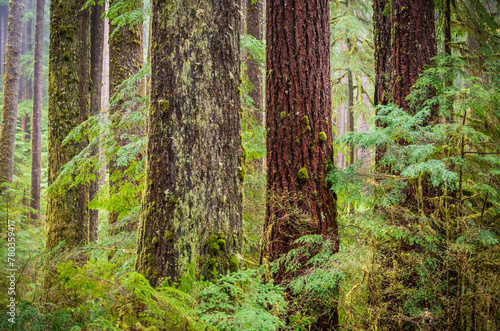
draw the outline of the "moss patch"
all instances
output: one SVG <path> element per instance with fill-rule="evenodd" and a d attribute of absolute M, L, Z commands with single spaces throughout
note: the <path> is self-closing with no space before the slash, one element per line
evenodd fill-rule
<path fill-rule="evenodd" d="M 298 176 L 299 182 L 303 183 L 307 181 L 309 178 L 309 176 L 306 168 L 304 167 L 298 171 Z"/>

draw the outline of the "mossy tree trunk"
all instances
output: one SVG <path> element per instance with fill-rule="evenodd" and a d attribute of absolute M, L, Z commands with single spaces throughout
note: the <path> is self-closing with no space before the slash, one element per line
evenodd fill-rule
<path fill-rule="evenodd" d="M 327 162 L 333 162 L 333 153 L 331 145 L 333 139 L 330 70 L 330 37 L 329 0 L 278 0 L 267 2 L 266 37 L 267 45 L 266 106 L 267 148 L 267 209 L 266 222 L 267 244 L 264 248 L 268 260 L 273 261 L 294 248 L 293 241 L 306 234 L 319 234 L 330 237 L 334 243 L 334 250 L 338 250 L 335 194 L 330 189 L 325 179 L 327 172 Z M 319 329 L 326 329 L 339 323 L 336 307 L 332 307 L 329 317 L 321 318 L 315 326 Z M 283 267 L 273 276 L 278 283 L 285 279 L 286 273 Z M 295 217 L 290 214 L 301 215 Z"/>
<path fill-rule="evenodd" d="M 209 279 L 214 268 L 221 272 L 237 269 L 239 263 L 236 256 L 241 247 L 242 229 L 242 181 L 244 176 L 240 126 L 241 111 L 239 90 L 240 70 L 239 32 L 240 16 L 238 9 L 239 0 L 209 0 L 196 3 L 188 0 L 171 1 L 153 0 L 152 7 L 151 63 L 152 67 L 147 156 L 146 187 L 143 199 L 136 268 L 155 286 L 160 285 L 165 277 L 170 277 L 170 281 L 175 281 L 188 272 L 188 265 L 194 264 L 199 275 Z"/>
<path fill-rule="evenodd" d="M 49 78 L 48 138 L 48 184 L 51 185 L 59 175 L 61 167 L 69 161 L 83 149 L 85 143 L 70 142 L 63 146 L 62 142 L 69 132 L 88 118 L 90 106 L 90 18 L 89 9 L 81 10 L 86 0 L 52 0 L 50 8 Z M 50 249 L 58 245 L 61 241 L 65 240 L 67 249 L 89 241 L 89 216 L 87 206 L 89 194 L 88 185 L 81 184 L 66 189 L 65 193 L 56 192 L 47 194 L 47 214 L 46 225 L 47 231 L 46 248 Z"/>
<path fill-rule="evenodd" d="M 17 120 L 20 73 L 20 61 L 22 42 L 23 0 L 11 0 L 9 4 L 9 15 L 7 39 L 3 93 L 2 112 L 0 131 L 0 185 L 6 183 L 12 183 L 13 175 L 15 140 Z"/>
<path fill-rule="evenodd" d="M 126 25 L 121 27 L 114 33 L 116 25 L 110 24 L 109 31 L 109 92 L 111 97 L 117 92 L 117 88 L 122 82 L 138 72 L 142 67 L 144 63 L 142 35 L 143 35 L 143 28 L 142 24 L 137 24 L 132 27 Z M 128 128 L 127 132 L 119 128 L 123 116 L 125 111 L 133 111 L 130 109 L 123 109 L 121 105 L 135 97 L 144 95 L 144 84 L 141 82 L 137 85 L 136 96 L 132 95 L 121 98 L 116 100 L 116 105 L 111 108 L 109 113 L 112 118 L 115 134 L 115 139 L 119 147 L 123 147 L 130 141 L 121 137 L 125 133 L 132 134 L 140 129 L 136 127 Z M 119 190 L 120 182 L 131 180 L 124 175 L 127 166 L 117 166 L 116 162 L 116 158 L 112 158 L 109 163 L 110 185 L 111 194 L 116 194 Z M 118 220 L 119 211 L 111 211 L 109 217 L 110 224 L 115 224 Z M 142 0 L 133 0 L 134 8 L 139 8 L 143 6 Z M 113 0 L 109 4 L 113 6 Z M 120 172 L 120 176 L 115 172 Z"/>
<path fill-rule="evenodd" d="M 101 108 L 102 75 L 103 73 L 103 54 L 104 32 L 104 20 L 103 16 L 104 12 L 104 5 L 95 4 L 91 8 L 91 24 L 90 31 L 91 45 L 90 52 L 91 70 L 90 74 L 92 87 L 91 88 L 90 115 L 95 116 L 99 115 Z M 97 241 L 98 223 L 98 209 L 89 209 L 89 241 Z M 89 193 L 89 201 L 95 198 L 99 189 L 99 169 L 95 168 L 94 172 L 96 179 L 90 182 Z M 92 154 L 95 156 L 99 154 L 99 145 L 93 146 Z"/>
<path fill-rule="evenodd" d="M 45 0 L 36 0 L 35 27 L 34 50 L 34 67 L 33 78 L 34 82 L 33 91 L 32 129 L 32 136 L 31 140 L 32 146 L 31 181 L 31 200 L 30 205 L 36 212 L 31 214 L 32 219 L 40 219 L 40 194 L 41 172 L 41 135 L 42 127 L 41 123 L 42 115 L 42 99 L 43 59 L 44 20 L 45 4 Z"/>

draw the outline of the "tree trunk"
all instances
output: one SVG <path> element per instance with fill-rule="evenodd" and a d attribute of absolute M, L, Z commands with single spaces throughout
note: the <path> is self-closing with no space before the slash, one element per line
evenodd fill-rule
<path fill-rule="evenodd" d="M 9 8 L 8 32 L 6 54 L 4 82 L 3 91 L 2 114 L 0 133 L 0 185 L 4 183 L 12 183 L 13 176 L 15 139 L 17 122 L 18 100 L 20 73 L 20 61 L 22 41 L 23 0 L 11 0 Z M 4 190 L 0 188 L 0 193 Z"/>
<path fill-rule="evenodd" d="M 104 24 L 103 13 L 104 15 L 104 5 L 95 4 L 95 5 L 91 7 L 91 22 L 90 33 L 91 43 L 90 56 L 91 62 L 90 75 L 92 84 L 91 88 L 90 115 L 95 116 L 99 115 L 101 108 L 101 101 L 103 62 Z M 89 241 L 97 241 L 98 223 L 98 209 L 89 209 Z M 92 201 L 97 195 L 99 188 L 99 169 L 94 168 L 96 179 L 91 181 L 89 189 L 89 201 Z M 97 156 L 99 153 L 99 145 L 95 145 L 92 151 L 92 156 Z"/>
<path fill-rule="evenodd" d="M 392 51 L 392 67 L 393 71 L 392 88 L 393 103 L 411 114 L 415 113 L 406 99 L 417 79 L 427 66 L 431 64 L 431 59 L 437 54 L 434 21 L 434 0 L 417 1 L 405 0 L 392 0 L 391 20 L 394 27 Z M 420 186 L 421 193 L 418 193 L 414 185 L 407 185 L 406 190 L 406 201 L 403 205 L 415 211 L 419 211 L 429 214 L 436 210 L 429 198 L 436 196 L 437 190 L 433 188 L 429 181 L 423 178 Z M 435 106 L 424 124 L 437 123 L 440 117 Z M 403 140 L 400 144 L 406 144 Z"/>
<path fill-rule="evenodd" d="M 0 74 L 2 78 L 4 75 L 4 65 L 5 55 L 6 41 L 4 38 L 4 31 L 6 30 L 6 26 L 5 21 L 6 21 L 4 12 L 8 12 L 8 6 L 4 5 L 0 5 Z"/>
<path fill-rule="evenodd" d="M 143 28 L 142 24 L 138 24 L 131 28 L 127 25 L 122 27 L 112 36 L 117 26 L 110 23 L 109 32 L 109 55 L 110 59 L 109 64 L 109 92 L 112 97 L 117 92 L 117 88 L 122 82 L 138 72 L 143 65 L 144 60 L 142 42 Z M 129 143 L 129 139 L 122 139 L 123 129 L 118 128 L 120 122 L 123 116 L 122 104 L 129 100 L 122 98 L 116 102 L 116 106 L 110 107 L 109 113 L 112 119 L 115 132 L 115 136 L 118 146 L 122 147 Z M 109 161 L 110 186 L 111 194 L 118 193 L 120 182 L 128 180 L 124 174 L 128 166 L 117 166 L 114 158 Z M 110 224 L 114 224 L 117 222 L 119 213 L 116 211 L 111 211 L 109 217 Z M 144 95 L 144 86 L 142 82 L 137 87 L 137 95 Z M 143 6 L 142 0 L 135 0 L 136 9 Z M 111 179 L 118 170 L 121 174 L 116 181 Z M 138 131 L 137 128 L 127 128 L 127 133 L 133 133 Z M 113 0 L 109 3 L 113 6 Z M 131 99 L 134 96 L 127 96 Z"/>
<path fill-rule="evenodd" d="M 9 10 L 8 6 L 4 6 L 3 17 L 4 15 L 4 20 L 3 37 L 4 45 L 3 47 L 4 61 L 2 62 L 3 72 L 2 78 L 4 74 L 5 75 L 6 56 L 7 44 L 8 24 L 8 15 Z"/>
<path fill-rule="evenodd" d="M 263 119 L 264 115 L 263 113 L 262 80 L 262 73 L 257 63 L 249 57 L 246 61 L 246 73 L 250 82 L 253 84 L 254 89 L 249 92 L 249 96 L 252 98 L 255 110 L 254 112 L 256 121 L 259 125 L 263 125 Z M 262 21 L 263 17 L 263 0 L 247 0 L 246 7 L 246 33 L 261 41 L 263 37 Z"/>
<path fill-rule="evenodd" d="M 335 243 L 334 249 L 338 250 L 335 196 L 324 179 L 327 173 L 327 161 L 332 160 L 333 154 L 331 146 L 333 136 L 332 123 L 330 72 L 330 37 L 329 4 L 328 0 L 279 0 L 267 2 L 267 51 L 266 110 L 267 144 L 267 207 L 266 224 L 268 260 L 272 261 L 294 248 L 293 241 L 306 234 L 320 234 L 332 236 Z M 322 318 L 315 327 L 322 330 L 338 324 L 337 308 L 333 307 L 329 318 Z M 286 277 L 283 266 L 274 277 L 277 282 L 281 282 Z M 298 210 L 304 217 L 293 217 L 288 214 L 290 209 Z"/>
<path fill-rule="evenodd" d="M 84 143 L 70 142 L 63 146 L 62 142 L 69 132 L 88 118 L 90 105 L 90 16 L 89 9 L 81 10 L 86 0 L 68 0 L 62 1 L 52 0 L 50 11 L 49 84 L 48 135 L 48 184 L 51 185 L 59 175 L 61 167 L 68 162 L 82 150 Z M 88 185 L 80 184 L 66 189 L 64 193 L 59 192 L 49 193 L 47 199 L 47 216 L 46 223 L 47 231 L 46 248 L 51 249 L 58 245 L 61 241 L 65 240 L 67 249 L 85 243 L 89 241 L 89 219 L 87 205 L 89 193 Z"/>
<path fill-rule="evenodd" d="M 32 40 L 33 38 L 33 19 L 30 18 L 26 23 L 25 49 L 25 53 L 31 52 L 33 48 Z M 23 91 L 23 98 L 22 96 L 23 101 L 32 100 L 33 96 L 33 89 L 32 80 L 31 76 L 27 75 L 24 78 L 24 82 L 25 87 Z M 23 137 L 26 141 L 30 139 L 30 123 L 31 121 L 30 116 L 27 112 L 22 118 L 23 128 L 22 128 L 24 133 Z M 33 6 L 32 0 L 28 0 L 27 10 L 31 10 Z"/>
<path fill-rule="evenodd" d="M 375 59 L 375 82 L 374 105 L 387 105 L 391 96 L 392 62 L 391 26 L 390 3 L 386 0 L 374 0 L 373 5 L 374 37 Z M 380 161 L 385 154 L 386 148 L 382 147 L 376 148 L 375 161 L 377 166 L 381 172 L 385 172 L 383 168 L 380 164 Z M 375 126 L 382 126 L 378 119 Z"/>
<path fill-rule="evenodd" d="M 239 88 L 240 70 L 239 0 L 210 0 L 197 3 L 187 0 L 178 0 L 174 6 L 169 1 L 153 0 L 152 4 L 151 77 L 151 100 L 150 105 L 145 196 L 143 200 L 136 269 L 145 275 L 154 287 L 159 285 L 165 277 L 175 281 L 188 272 L 189 263 L 195 264 L 197 272 L 207 280 L 215 268 L 220 273 L 238 268 L 239 263 L 237 257 L 242 241 L 242 183 L 244 175 L 240 122 L 241 113 Z"/>
<path fill-rule="evenodd" d="M 102 84 L 102 88 L 101 92 L 102 96 L 101 101 L 101 108 L 103 115 L 101 119 L 102 123 L 106 122 L 108 117 L 109 99 L 109 22 L 108 18 L 104 18 L 104 32 L 103 55 L 103 63 Z M 102 166 L 100 170 L 100 185 L 104 185 L 106 182 L 106 177 L 107 169 L 106 158 L 104 149 L 100 149 L 100 159 Z M 105 2 L 105 11 L 109 10 L 109 1 L 107 0 Z"/>
<path fill-rule="evenodd" d="M 434 21 L 434 4 L 432 0 L 413 1 L 409 0 L 392 0 L 392 10 L 391 14 L 392 20 L 392 24 L 394 28 L 392 50 L 393 55 L 392 60 L 393 77 L 392 82 L 392 89 L 393 103 L 407 111 L 413 113 L 406 99 L 418 77 L 423 71 L 426 66 L 430 65 L 432 57 L 436 56 L 436 45 Z M 431 119 L 435 119 L 437 112 L 431 116 Z"/>
<path fill-rule="evenodd" d="M 33 100 L 32 123 L 32 153 L 31 176 L 31 207 L 37 211 L 31 215 L 31 219 L 40 219 L 40 194 L 41 172 L 41 134 L 42 128 L 41 124 L 42 114 L 42 99 L 43 59 L 44 20 L 45 0 L 36 0 L 35 34 L 34 53 L 34 75 Z"/>

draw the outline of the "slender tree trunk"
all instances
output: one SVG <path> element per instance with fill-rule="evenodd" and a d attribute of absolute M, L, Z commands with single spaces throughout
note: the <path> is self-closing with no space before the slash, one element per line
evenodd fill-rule
<path fill-rule="evenodd" d="M 348 94 L 348 103 L 347 108 L 348 117 L 347 119 L 348 125 L 347 132 L 355 132 L 355 124 L 353 108 L 354 104 L 354 93 L 353 78 L 353 74 L 351 70 L 347 70 Z M 349 165 L 354 164 L 355 160 L 355 153 L 356 149 L 354 145 L 350 143 L 349 150 Z M 350 43 L 348 40 L 348 46 Z M 347 49 L 350 50 L 350 48 Z"/>
<path fill-rule="evenodd" d="M 244 13 L 246 13 L 247 0 L 236 0 L 238 1 L 239 9 L 241 12 L 243 14 L 241 18 L 239 27 L 241 35 L 246 34 L 246 18 Z"/>
<path fill-rule="evenodd" d="M 17 122 L 18 100 L 20 73 L 20 63 L 22 36 L 23 0 L 11 0 L 9 7 L 9 17 L 4 82 L 3 91 L 2 114 L 0 130 L 0 185 L 6 183 L 12 183 L 13 176 L 14 160 L 15 138 Z M 0 194 L 3 190 L 0 187 Z"/>
<path fill-rule="evenodd" d="M 2 78 L 4 75 L 4 69 L 5 51 L 6 41 L 4 38 L 4 31 L 6 30 L 5 17 L 4 12 L 8 12 L 8 6 L 2 5 L 0 7 L 0 74 Z"/>
<path fill-rule="evenodd" d="M 240 250 L 242 239 L 242 181 L 244 177 L 244 168 L 240 132 L 240 96 L 238 91 L 240 75 L 239 27 L 240 23 L 239 0 L 209 0 L 196 3 L 189 0 L 178 0 L 174 6 L 169 1 L 153 0 L 152 4 L 151 77 L 151 101 L 150 105 L 145 196 L 143 200 L 136 269 L 145 275 L 154 287 L 159 285 L 165 277 L 175 281 L 188 272 L 189 263 L 195 264 L 197 272 L 205 278 L 210 278 L 213 268 L 222 273 L 228 270 L 237 270 L 239 262 L 236 255 Z"/>
<path fill-rule="evenodd" d="M 4 22 L 3 27 L 4 25 L 3 32 L 3 39 L 4 43 L 3 50 L 4 60 L 2 63 L 3 71 L 3 75 L 5 75 L 6 56 L 7 44 L 8 24 L 8 16 L 9 10 L 8 6 L 4 6 L 3 16 L 4 18 Z"/>
<path fill-rule="evenodd" d="M 109 76 L 109 92 L 112 97 L 117 92 L 117 88 L 122 82 L 138 72 L 141 68 L 144 62 L 142 41 L 143 29 L 142 24 L 138 24 L 131 28 L 127 26 L 120 27 L 118 31 L 112 36 L 117 26 L 110 24 L 109 33 L 109 55 L 110 59 Z M 124 113 L 122 105 L 128 99 L 121 99 L 116 101 L 116 106 L 111 107 L 109 113 L 112 118 L 117 144 L 122 147 L 129 143 L 129 139 L 122 139 L 123 129 L 118 128 Z M 123 174 L 128 166 L 116 166 L 116 159 L 111 159 L 109 163 L 110 185 L 111 194 L 118 193 L 120 183 L 129 179 Z M 110 224 L 114 224 L 117 222 L 119 213 L 116 211 L 111 211 L 109 217 Z M 144 86 L 142 81 L 137 87 L 137 95 L 144 95 Z M 134 0 L 136 8 L 142 7 L 142 0 Z M 139 131 L 137 128 L 126 128 L 129 134 Z M 116 177 L 116 171 L 121 172 L 121 174 L 116 181 L 110 178 Z M 109 3 L 113 6 L 113 0 Z"/>
<path fill-rule="evenodd" d="M 444 42 L 443 40 L 444 51 L 446 54 L 451 55 L 451 44 L 450 46 L 451 40 L 451 0 L 444 0 L 443 4 L 444 28 Z"/>
<path fill-rule="evenodd" d="M 92 84 L 91 88 L 90 115 L 95 116 L 99 115 L 101 108 L 102 75 L 103 71 L 103 54 L 104 32 L 104 21 L 103 17 L 105 6 L 97 4 L 91 7 L 91 25 L 90 29 L 91 47 L 90 52 L 91 70 L 90 75 Z M 89 241 L 97 241 L 98 223 L 98 209 L 89 209 Z M 95 168 L 94 171 L 96 178 L 95 180 L 91 181 L 89 189 L 89 201 L 92 201 L 97 195 L 99 188 L 99 169 Z M 92 155 L 96 157 L 99 153 L 99 145 L 93 147 Z"/>
<path fill-rule="evenodd" d="M 387 105 L 391 96 L 392 64 L 391 26 L 390 3 L 386 0 L 374 0 L 373 5 L 374 12 L 373 16 L 374 26 L 375 69 L 375 85 L 374 102 L 375 106 L 382 105 Z M 382 147 L 376 148 L 375 161 L 377 166 L 381 172 L 385 172 L 383 168 L 380 164 L 380 161 L 385 154 L 386 148 Z M 376 126 L 382 126 L 381 122 L 377 119 Z"/>
<path fill-rule="evenodd" d="M 267 259 L 272 261 L 287 253 L 294 247 L 293 242 L 302 235 L 311 234 L 320 234 L 331 236 L 335 243 L 334 250 L 338 250 L 335 194 L 330 189 L 325 179 L 327 172 L 327 161 L 332 159 L 333 153 L 331 146 L 333 136 L 332 127 L 330 71 L 330 29 L 328 0 L 277 0 L 267 2 L 267 56 L 266 106 L 267 148 L 267 211 L 266 222 Z M 315 327 L 320 330 L 325 330 L 339 323 L 336 308 L 332 307 L 330 315 L 320 319 Z M 293 217 L 288 214 L 291 207 L 297 209 L 308 219 L 305 223 L 302 217 Z M 280 282 L 286 277 L 284 267 L 275 274 L 275 281 Z"/>
<path fill-rule="evenodd" d="M 256 122 L 261 125 L 263 124 L 263 104 L 262 89 L 263 85 L 262 78 L 262 73 L 257 63 L 253 59 L 249 58 L 246 61 L 246 72 L 248 77 L 254 88 L 249 94 L 253 101 L 255 110 L 254 115 Z M 252 36 L 258 40 L 263 40 L 263 34 L 262 23 L 263 15 L 263 0 L 247 0 L 246 7 L 246 22 L 247 34 Z"/>
<path fill-rule="evenodd" d="M 109 90 L 109 22 L 108 18 L 105 18 L 104 23 L 104 33 L 103 56 L 103 62 L 102 85 L 101 111 L 104 113 L 101 119 L 103 122 L 107 120 L 108 116 Z M 100 149 L 100 159 L 102 166 L 100 170 L 100 183 L 101 185 L 105 184 L 106 180 L 106 176 L 107 168 L 105 152 L 103 149 Z M 109 1 L 105 0 L 105 11 L 109 10 Z"/>
<path fill-rule="evenodd" d="M 48 139 L 48 184 L 51 185 L 59 175 L 61 167 L 68 162 L 81 151 L 85 143 L 70 142 L 63 146 L 62 142 L 69 132 L 88 118 L 90 105 L 90 16 L 89 9 L 81 10 L 86 0 L 52 0 L 50 10 L 49 80 Z M 47 216 L 46 223 L 47 231 L 46 248 L 50 249 L 56 247 L 61 241 L 65 240 L 67 249 L 89 241 L 89 219 L 87 205 L 89 193 L 88 185 L 80 184 L 66 189 L 64 193 L 58 192 L 49 193 L 47 199 Z"/>
<path fill-rule="evenodd" d="M 33 36 L 33 19 L 30 18 L 26 23 L 25 49 L 24 53 L 32 52 L 33 46 L 32 42 Z M 33 96 L 33 90 L 32 79 L 30 75 L 25 75 L 24 80 L 23 78 L 25 87 L 23 91 L 23 101 L 32 100 Z M 24 133 L 23 137 L 26 141 L 30 139 L 30 124 L 31 120 L 30 118 L 30 114 L 27 113 L 22 116 L 22 123 L 23 127 L 22 129 Z M 31 10 L 33 6 L 32 0 L 28 0 L 27 10 Z"/>
<path fill-rule="evenodd" d="M 44 22 L 45 0 L 36 0 L 35 34 L 34 53 L 34 75 L 32 123 L 32 153 L 31 176 L 31 207 L 38 212 L 31 214 L 31 219 L 40 219 L 40 194 L 41 172 L 41 134 L 42 128 L 41 124 L 42 114 L 42 99 L 43 59 Z"/>

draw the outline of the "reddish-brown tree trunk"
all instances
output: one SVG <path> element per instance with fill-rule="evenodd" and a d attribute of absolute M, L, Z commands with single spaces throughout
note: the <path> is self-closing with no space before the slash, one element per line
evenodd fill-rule
<path fill-rule="evenodd" d="M 31 219 L 40 219 L 40 193 L 41 171 L 41 139 L 42 99 L 43 58 L 44 14 L 45 0 L 36 0 L 36 6 L 34 52 L 34 75 L 32 125 L 32 153 L 31 176 L 31 199 L 30 206 L 38 212 L 31 214 Z"/>
<path fill-rule="evenodd" d="M 264 252 L 269 260 L 273 261 L 294 248 L 293 241 L 306 234 L 321 234 L 331 237 L 338 248 L 337 239 L 336 206 L 335 197 L 324 179 L 328 171 L 327 162 L 332 160 L 333 155 L 331 145 L 333 139 L 330 76 L 330 37 L 329 0 L 277 0 L 267 2 L 266 32 L 267 36 L 266 113 L 267 139 L 267 185 L 266 246 Z M 316 327 L 323 330 L 337 323 L 336 308 L 332 306 L 331 319 L 321 319 Z M 277 282 L 283 281 L 286 276 L 282 267 L 274 277 Z M 290 216 L 290 210 L 296 210 L 301 216 Z"/>
<path fill-rule="evenodd" d="M 392 25 L 394 29 L 393 35 L 392 54 L 392 69 L 393 67 L 392 91 L 393 103 L 407 111 L 413 113 L 406 99 L 416 81 L 426 66 L 431 65 L 431 58 L 436 55 L 436 43 L 434 17 L 434 4 L 433 0 L 423 0 L 419 1 L 405 0 L 392 0 L 392 9 L 391 13 Z M 435 119 L 437 114 L 433 114 L 431 119 Z"/>
<path fill-rule="evenodd" d="M 392 89 L 393 103 L 413 115 L 414 111 L 406 99 L 417 79 L 427 66 L 431 64 L 431 59 L 437 54 L 434 20 L 434 4 L 433 0 L 414 1 L 410 0 L 392 0 L 391 18 L 394 29 L 392 51 L 392 66 L 393 70 Z M 435 209 L 428 198 L 434 197 L 437 192 L 428 181 L 423 178 L 420 185 L 421 193 L 417 192 L 415 185 L 408 185 L 406 189 L 406 199 L 405 206 L 415 211 L 419 210 L 429 214 Z M 439 121 L 438 110 L 434 108 L 425 123 L 435 123 Z"/>

